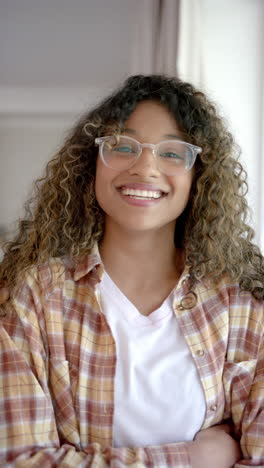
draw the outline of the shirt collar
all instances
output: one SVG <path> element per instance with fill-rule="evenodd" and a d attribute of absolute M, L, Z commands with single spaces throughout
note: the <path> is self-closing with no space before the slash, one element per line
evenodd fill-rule
<path fill-rule="evenodd" d="M 93 271 L 95 271 L 97 275 L 99 280 L 101 280 L 104 270 L 103 265 L 99 251 L 98 244 L 95 244 L 90 253 L 80 258 L 80 260 L 77 265 L 74 272 L 74 280 L 77 281 L 79 280 L 86 275 L 92 272 Z"/>
<path fill-rule="evenodd" d="M 100 282 L 104 273 L 104 268 L 102 260 L 100 254 L 97 242 L 93 247 L 90 253 L 80 258 L 80 259 L 75 269 L 74 274 L 74 280 L 77 281 L 86 275 L 94 271 L 94 272 Z M 186 283 L 190 277 L 189 272 L 189 267 L 185 266 L 181 276 L 178 284 L 182 285 Z"/>

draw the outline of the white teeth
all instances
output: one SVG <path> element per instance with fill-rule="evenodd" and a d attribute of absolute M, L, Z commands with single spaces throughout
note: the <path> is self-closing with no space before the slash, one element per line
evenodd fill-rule
<path fill-rule="evenodd" d="M 122 194 L 127 195 L 133 196 L 137 198 L 152 198 L 156 199 L 161 197 L 162 196 L 162 192 L 160 191 L 146 190 L 142 190 L 126 188 L 122 188 L 121 190 Z"/>

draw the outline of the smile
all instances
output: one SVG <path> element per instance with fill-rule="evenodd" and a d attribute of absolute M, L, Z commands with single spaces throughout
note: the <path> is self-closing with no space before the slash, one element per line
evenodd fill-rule
<path fill-rule="evenodd" d="M 121 188 L 121 193 L 124 195 L 132 197 L 138 199 L 147 199 L 145 200 L 156 199 L 160 198 L 163 196 L 163 192 L 159 191 L 147 190 L 143 190 L 127 188 Z"/>

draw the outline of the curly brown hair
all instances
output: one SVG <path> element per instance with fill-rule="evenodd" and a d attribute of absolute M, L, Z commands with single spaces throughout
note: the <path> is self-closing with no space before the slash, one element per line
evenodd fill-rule
<path fill-rule="evenodd" d="M 104 230 L 104 214 L 97 202 L 94 189 L 96 165 L 98 150 L 94 142 L 95 138 L 110 132 L 116 132 L 121 128 L 138 103 L 144 100 L 155 100 L 164 104 L 173 115 L 188 141 L 202 148 L 202 153 L 198 155 L 195 165 L 195 172 L 188 205 L 178 220 L 174 243 L 185 250 L 186 263 L 190 266 L 190 274 L 194 280 L 209 277 L 216 281 L 224 275 L 240 283 L 241 289 L 250 291 L 257 299 L 264 298 L 264 262 L 260 250 L 252 241 L 254 232 L 248 224 L 248 207 L 245 196 L 247 191 L 246 175 L 239 161 L 239 150 L 227 128 L 225 122 L 219 117 L 215 105 L 201 92 L 195 89 L 192 85 L 177 78 L 160 75 L 136 75 L 128 78 L 120 88 L 83 117 L 70 134 L 62 147 L 47 166 L 45 175 L 35 183 L 35 194 L 26 205 L 26 217 L 20 221 L 18 233 L 14 240 L 5 246 L 5 253 L 0 269 L 0 280 L 7 282 L 11 291 L 18 283 L 18 278 L 30 265 L 42 263 L 51 257 L 70 256 L 74 258 L 89 253 L 95 243 L 101 240 Z"/>

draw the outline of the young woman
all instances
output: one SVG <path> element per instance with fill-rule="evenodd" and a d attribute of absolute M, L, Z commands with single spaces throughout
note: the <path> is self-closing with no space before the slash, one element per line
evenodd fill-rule
<path fill-rule="evenodd" d="M 7 248 L 1 267 L 1 280 L 8 284 L 11 298 L 2 308 L 1 333 L 1 461 L 7 466 L 31 467 L 78 466 L 214 468 L 264 466 L 264 349 L 263 344 L 264 316 L 264 263 L 260 250 L 252 243 L 253 231 L 246 223 L 247 207 L 245 199 L 246 185 L 244 171 L 238 161 L 234 142 L 211 102 L 191 85 L 174 78 L 153 75 L 130 77 L 122 87 L 86 115 L 72 132 L 62 148 L 48 165 L 46 175 L 38 183 L 35 197 L 28 206 L 28 217 L 21 222 L 18 236 Z"/>

